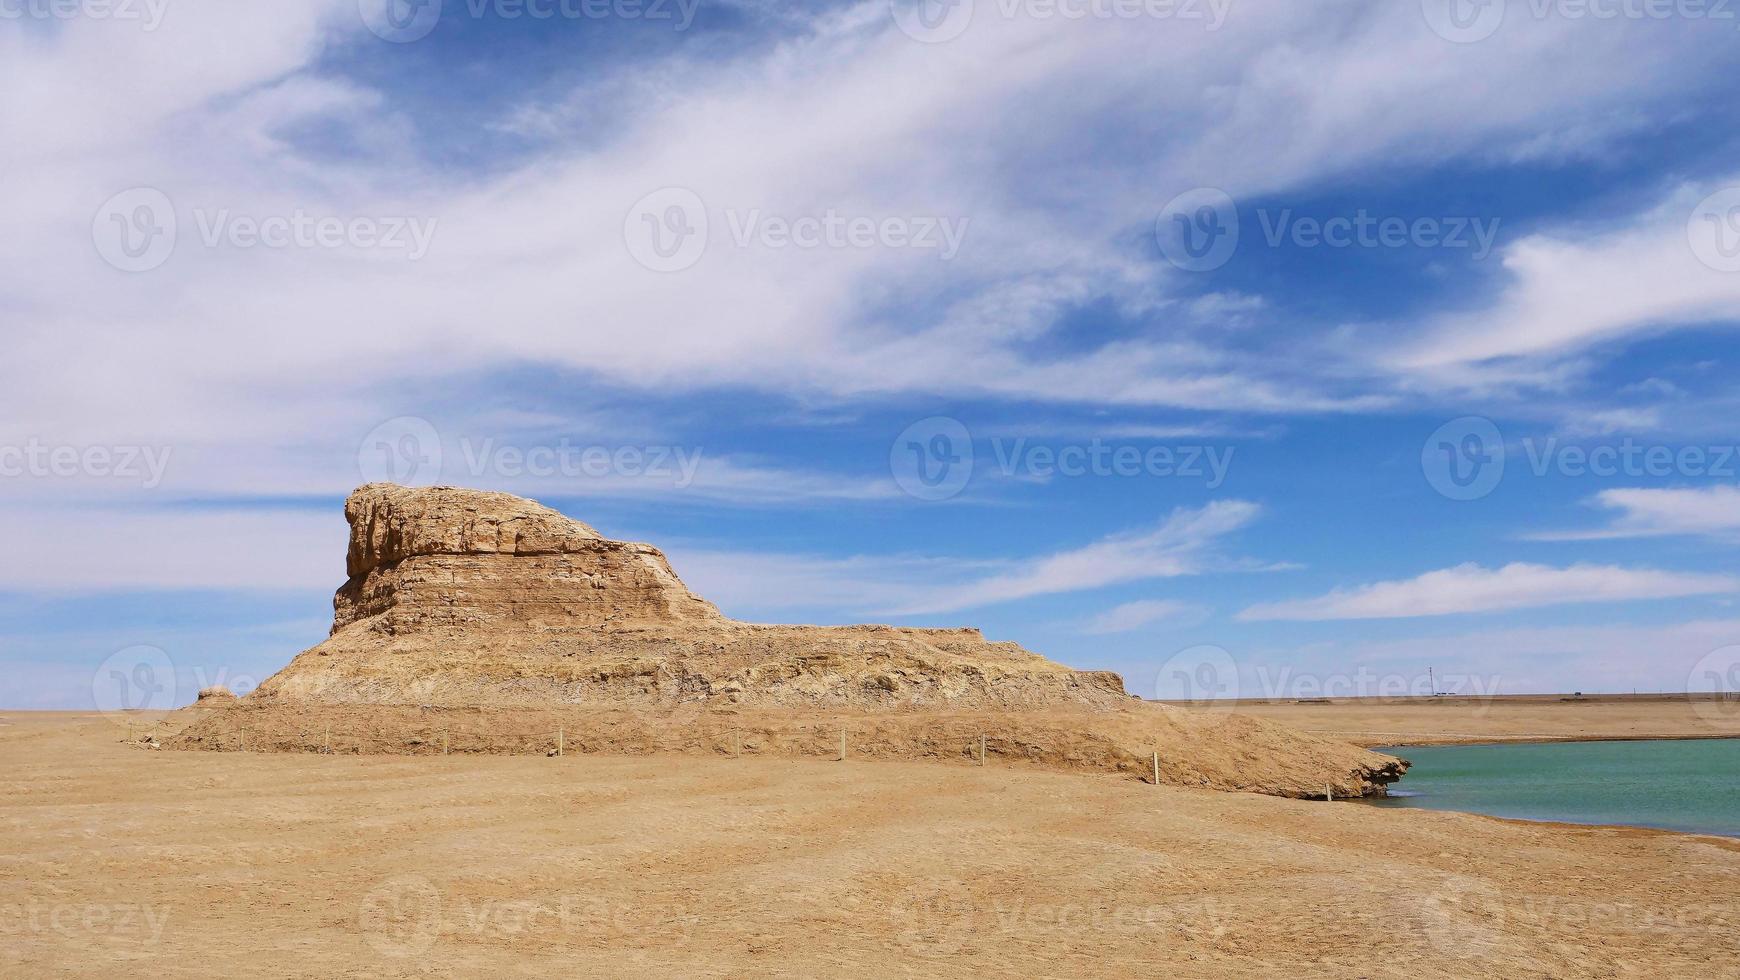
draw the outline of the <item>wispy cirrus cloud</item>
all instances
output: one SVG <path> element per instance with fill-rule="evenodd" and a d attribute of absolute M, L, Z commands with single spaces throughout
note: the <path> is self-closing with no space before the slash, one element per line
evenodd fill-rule
<path fill-rule="evenodd" d="M 1720 250 L 1736 232 L 1699 220 L 1703 210 L 1720 220 L 1720 202 L 1740 203 L 1740 175 L 1717 175 L 1703 182 L 1678 186 L 1648 208 L 1600 231 L 1573 226 L 1533 234 L 1503 249 L 1502 259 L 1506 282 L 1491 302 L 1468 310 L 1428 318 L 1420 330 L 1384 356 L 1393 369 L 1458 386 L 1472 386 L 1494 375 L 1552 379 L 1568 359 L 1587 354 L 1595 345 L 1671 330 L 1679 326 L 1740 319 L 1740 277 L 1724 266 Z M 1651 427 L 1660 420 L 1648 408 L 1610 407 L 1587 416 L 1596 429 Z"/>
<path fill-rule="evenodd" d="M 1396 394 L 1360 353 L 1302 342 L 1285 362 L 1178 321 L 1176 309 L 1216 322 L 1261 315 L 1264 296 L 1197 298 L 1140 243 L 1166 197 L 1215 180 L 1243 199 L 1309 188 L 1368 167 L 1597 154 L 1727 57 L 1726 39 L 1678 22 L 1644 34 L 1606 24 L 1521 20 L 1481 45 L 1447 45 L 1410 4 L 1353 3 L 1329 12 L 1279 2 L 1239 4 L 1213 33 L 1186 21 L 983 17 L 949 45 L 914 44 L 875 1 L 803 16 L 744 7 L 743 43 L 698 54 L 684 47 L 599 64 L 581 90 L 616 79 L 685 78 L 690 85 L 624 86 L 633 110 L 563 118 L 575 85 L 526 86 L 497 108 L 500 120 L 545 117 L 537 160 L 463 172 L 420 152 L 450 120 L 440 109 L 377 90 L 379 45 L 344 0 L 254 7 L 187 0 L 149 37 L 75 20 L 48 33 L 0 36 L 0 81 L 56 95 L 0 106 L 11 162 L 0 200 L 16 230 L 0 253 L 14 273 L 0 289 L 0 308 L 33 311 L 0 373 L 15 417 L 65 442 L 76 435 L 288 448 L 317 426 L 407 413 L 382 392 L 532 361 L 559 365 L 635 389 L 745 385 L 772 392 L 845 396 L 942 392 L 1012 399 L 1287 413 L 1392 407 Z M 692 188 L 709 206 L 791 217 L 820 212 L 973 218 L 965 249 L 947 265 L 926 253 L 887 248 L 786 251 L 732 247 L 722 214 L 704 262 L 674 278 L 637 267 L 622 243 L 624 216 L 644 194 L 666 185 Z M 425 216 L 441 223 L 428 258 L 414 265 L 358 250 L 253 250 L 201 246 L 192 208 L 256 218 L 287 214 Z M 147 275 L 121 278 L 92 254 L 91 216 L 111 193 L 143 184 L 164 190 L 183 213 L 183 240 L 172 261 Z M 1078 310 L 1098 304 L 1167 328 L 1073 347 L 1039 343 Z M 1072 173 L 1068 193 L 1035 192 Z M 1318 360 L 1359 360 L 1325 372 Z"/>
<path fill-rule="evenodd" d="M 948 613 L 1035 597 L 1084 591 L 1119 584 L 1192 575 L 1219 569 L 1267 570 L 1270 566 L 1224 557 L 1216 548 L 1223 539 L 1256 521 L 1262 508 L 1246 501 L 1219 501 L 1200 508 L 1180 508 L 1153 527 L 1122 532 L 1081 547 L 1048 554 L 972 561 L 922 556 L 859 556 L 843 559 L 822 556 L 724 552 L 680 547 L 669 548 L 674 567 L 692 588 L 729 609 L 777 612 L 790 609 L 827 609 L 874 615 L 909 617 Z"/>
<path fill-rule="evenodd" d="M 1245 621 L 1290 620 L 1314 621 L 1404 618 L 1494 612 L 1564 604 L 1740 594 L 1740 576 L 1674 572 L 1603 565 L 1580 564 L 1562 568 L 1517 562 L 1494 569 L 1471 563 L 1426 573 L 1412 579 L 1374 583 L 1307 599 L 1258 604 L 1245 609 L 1238 618 Z"/>
<path fill-rule="evenodd" d="M 1130 582 L 1197 574 L 1213 563 L 1209 548 L 1222 538 L 1251 524 L 1262 511 L 1255 503 L 1233 500 L 1215 502 L 1199 509 L 1179 509 L 1153 529 L 1118 534 L 1081 548 L 1023 561 L 1019 569 L 952 586 L 944 586 L 893 611 L 905 615 L 958 610 L 1042 595 L 1076 591 Z"/>
<path fill-rule="evenodd" d="M 1118 605 L 1093 617 L 1082 627 L 1085 633 L 1098 636 L 1128 633 L 1159 623 L 1198 622 L 1207 614 L 1207 610 L 1197 604 L 1176 600 L 1154 599 L 1134 601 Z"/>

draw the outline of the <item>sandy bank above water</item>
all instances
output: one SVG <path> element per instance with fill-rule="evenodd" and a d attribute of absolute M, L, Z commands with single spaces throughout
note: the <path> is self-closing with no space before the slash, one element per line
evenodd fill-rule
<path fill-rule="evenodd" d="M 1292 728 L 1341 739 L 1366 747 L 1527 742 L 1740 737 L 1740 702 L 1655 696 L 1530 696 L 1483 698 L 1384 698 L 1200 703 L 1185 706 L 1198 712 L 1231 710 L 1281 723 Z"/>

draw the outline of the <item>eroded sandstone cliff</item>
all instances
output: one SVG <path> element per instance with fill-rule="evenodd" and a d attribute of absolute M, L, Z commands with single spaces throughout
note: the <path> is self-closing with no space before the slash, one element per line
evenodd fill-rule
<path fill-rule="evenodd" d="M 378 618 L 370 628 L 385 633 L 413 633 L 448 628 L 495 634 L 558 627 L 597 627 L 612 623 L 721 621 L 718 609 L 688 591 L 659 550 L 649 545 L 608 540 L 588 526 L 534 502 L 504 494 L 440 487 L 419 490 L 378 483 L 358 489 L 344 508 L 351 531 L 347 559 L 348 580 L 335 597 L 334 635 L 355 623 Z"/>
<path fill-rule="evenodd" d="M 372 484 L 355 491 L 345 506 L 351 529 L 347 566 L 351 577 L 336 595 L 332 636 L 261 686 L 255 698 L 436 706 L 667 705 L 707 703 L 884 708 L 1103 704 L 1126 699 L 1119 677 L 1069 669 L 1009 643 L 988 643 L 977 630 L 759 625 L 734 621 L 688 590 L 657 547 L 613 540 L 544 506 L 508 495 L 442 487 L 423 490 Z"/>
<path fill-rule="evenodd" d="M 1301 796 L 1376 793 L 1400 772 L 1397 760 L 1248 718 L 1144 704 L 1126 694 L 1116 674 L 1069 669 L 1012 643 L 987 641 L 977 630 L 763 625 L 734 621 L 688 590 L 657 547 L 615 540 L 540 504 L 509 495 L 445 487 L 413 489 L 375 483 L 358 489 L 347 501 L 349 578 L 335 595 L 333 632 L 243 699 L 204 712 L 171 747 L 429 752 L 462 751 L 528 751 L 556 737 L 582 750 L 824 754 L 857 731 L 858 753 L 890 758 L 1018 759 L 1049 766 L 1117 770 L 1153 779 L 1153 755 L 1163 756 L 1162 781 Z"/>

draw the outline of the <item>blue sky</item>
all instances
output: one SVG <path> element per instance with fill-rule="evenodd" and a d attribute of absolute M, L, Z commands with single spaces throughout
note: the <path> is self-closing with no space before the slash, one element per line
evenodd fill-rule
<path fill-rule="evenodd" d="M 0 707 L 89 707 L 106 663 L 144 644 L 165 652 L 182 699 L 207 682 L 247 688 L 325 636 L 342 570 L 344 495 L 370 478 L 503 489 L 540 499 L 615 536 L 659 543 L 694 588 L 742 619 L 974 626 L 1077 666 L 1117 670 L 1142 695 L 1423 692 L 1428 666 L 1451 688 L 1486 692 L 1682 690 L 1740 683 L 1740 389 L 1740 177 L 1735 22 L 1688 3 L 1596 19 L 1567 4 L 1470 4 L 1446 20 L 1450 2 L 952 3 L 554 3 L 316 0 L 270 5 L 140 0 L 123 16 L 99 4 L 0 18 L 0 82 L 33 95 L 0 106 L 0 322 L 9 356 L 0 361 Z"/>

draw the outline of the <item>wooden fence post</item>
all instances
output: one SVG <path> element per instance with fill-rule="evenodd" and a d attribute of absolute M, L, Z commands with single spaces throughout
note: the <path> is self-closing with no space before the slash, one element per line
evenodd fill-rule
<path fill-rule="evenodd" d="M 326 754 L 332 754 L 332 750 L 330 732 L 330 724 L 326 724 L 324 734 L 324 749 Z"/>
<path fill-rule="evenodd" d="M 563 728 L 559 727 L 558 734 L 557 756 L 560 757 L 564 755 L 565 747 L 565 733 Z"/>
<path fill-rule="evenodd" d="M 1153 754 L 1153 771 L 1154 785 L 1160 786 L 1160 776 L 1159 755 L 1156 750 Z"/>
<path fill-rule="evenodd" d="M 448 731 L 444 729 L 443 732 L 443 747 L 442 752 L 445 757 L 449 752 L 449 735 Z"/>
<path fill-rule="evenodd" d="M 978 755 L 978 765 L 983 766 L 986 760 L 986 736 L 982 733 L 979 738 Z"/>
<path fill-rule="evenodd" d="M 847 757 L 847 739 L 846 730 L 843 725 L 840 730 L 839 747 L 839 754 L 838 761 L 845 761 Z"/>

